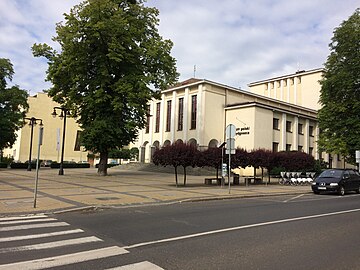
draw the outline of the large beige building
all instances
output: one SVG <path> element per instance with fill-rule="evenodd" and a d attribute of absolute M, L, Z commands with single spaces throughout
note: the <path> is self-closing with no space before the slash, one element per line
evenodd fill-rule
<path fill-rule="evenodd" d="M 333 167 L 340 167 L 344 165 L 340 156 L 319 153 L 317 142 L 319 131 L 317 119 L 318 101 L 321 88 L 319 82 L 322 76 L 322 68 L 308 71 L 301 71 L 288 75 L 260 81 L 249 84 L 249 90 L 243 90 L 207 80 L 190 79 L 162 92 L 161 100 L 152 100 L 148 106 L 149 114 L 147 127 L 140 132 L 139 137 L 135 144 L 140 150 L 140 162 L 150 162 L 153 151 L 159 147 L 180 141 L 196 145 L 201 149 L 217 146 L 226 140 L 225 129 L 230 124 L 234 124 L 240 133 L 235 138 L 235 146 L 249 150 L 262 148 L 277 151 L 289 151 L 294 150 L 303 151 L 312 155 L 317 159 L 321 157 Z"/>
<path fill-rule="evenodd" d="M 249 150 L 263 148 L 275 151 L 294 150 L 303 151 L 312 155 L 317 159 L 322 157 L 334 167 L 340 167 L 344 165 L 339 156 L 319 153 L 317 143 L 319 132 L 317 120 L 318 101 L 320 93 L 320 86 L 319 81 L 322 75 L 322 69 L 314 69 L 256 82 L 248 84 L 250 90 L 244 90 L 203 79 L 190 79 L 162 92 L 160 100 L 152 100 L 148 105 L 149 114 L 146 128 L 140 131 L 138 138 L 134 145 L 140 149 L 140 162 L 150 162 L 153 151 L 157 148 L 180 141 L 195 145 L 202 149 L 209 147 L 216 147 L 226 140 L 225 129 L 230 124 L 236 125 L 239 134 L 235 136 L 235 146 Z M 54 107 L 59 105 L 51 100 L 45 93 L 40 93 L 35 96 L 29 98 L 30 109 L 28 113 L 28 117 L 42 118 L 44 125 L 44 139 L 40 158 L 58 161 L 60 157 L 63 123 L 58 117 L 54 119 L 51 115 Z M 77 140 L 80 128 L 72 118 L 67 119 L 64 161 L 87 161 L 87 153 L 78 145 Z M 11 155 L 17 160 L 24 161 L 28 160 L 30 140 L 30 126 L 25 126 L 21 130 L 17 141 L 13 148 L 5 150 L 5 155 Z M 38 127 L 34 127 L 34 141 L 32 151 L 32 159 L 37 157 L 37 145 Z"/>

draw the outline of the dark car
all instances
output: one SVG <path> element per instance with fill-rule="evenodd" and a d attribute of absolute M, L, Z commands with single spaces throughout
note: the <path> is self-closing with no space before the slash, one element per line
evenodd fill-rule
<path fill-rule="evenodd" d="M 336 192 L 342 196 L 348 191 L 355 191 L 360 194 L 360 175 L 357 171 L 350 169 L 327 169 L 320 174 L 315 180 L 312 184 L 312 190 L 315 194 L 319 194 L 321 192 Z"/>

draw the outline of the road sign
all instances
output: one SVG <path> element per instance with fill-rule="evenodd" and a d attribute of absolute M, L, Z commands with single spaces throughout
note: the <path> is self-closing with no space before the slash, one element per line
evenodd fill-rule
<path fill-rule="evenodd" d="M 226 138 L 231 138 L 235 137 L 236 133 L 236 129 L 235 125 L 231 124 L 229 124 L 226 128 Z"/>

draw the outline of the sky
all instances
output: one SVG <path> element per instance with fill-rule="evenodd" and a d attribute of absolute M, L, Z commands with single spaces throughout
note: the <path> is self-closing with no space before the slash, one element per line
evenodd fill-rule
<path fill-rule="evenodd" d="M 213 81 L 238 88 L 247 89 L 248 83 L 293 73 L 299 70 L 322 68 L 329 54 L 329 46 L 334 30 L 360 6 L 359 0 L 191 0 L 148 0 L 146 5 L 156 7 L 160 13 L 159 31 L 163 38 L 172 40 L 174 44 L 172 55 L 177 61 L 177 69 L 180 74 L 180 81 L 194 77 Z M 64 20 L 63 13 L 69 13 L 71 7 L 81 2 L 80 0 L 0 0 L 0 58 L 7 58 L 11 60 L 15 74 L 9 86 L 16 84 L 33 95 L 51 87 L 51 83 L 45 81 L 47 66 L 46 59 L 32 57 L 31 46 L 35 43 L 46 43 L 56 49 L 61 48 L 51 40 L 56 35 L 55 24 Z"/>

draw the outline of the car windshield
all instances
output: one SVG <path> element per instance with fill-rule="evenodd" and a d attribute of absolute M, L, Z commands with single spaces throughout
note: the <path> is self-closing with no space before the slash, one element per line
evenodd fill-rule
<path fill-rule="evenodd" d="M 342 171 L 340 170 L 326 170 L 320 174 L 319 177 L 328 178 L 337 178 L 341 177 L 342 173 Z"/>

